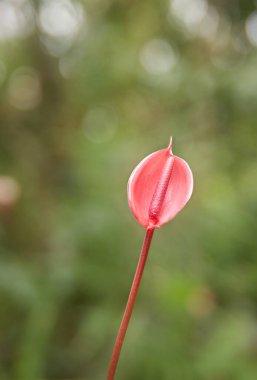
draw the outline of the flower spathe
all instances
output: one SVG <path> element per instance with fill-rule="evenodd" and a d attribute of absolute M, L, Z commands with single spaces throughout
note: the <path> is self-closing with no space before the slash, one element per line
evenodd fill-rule
<path fill-rule="evenodd" d="M 178 212 L 182 210 L 190 198 L 193 190 L 193 176 L 190 168 L 186 161 L 172 153 L 172 139 L 169 146 L 165 149 L 154 152 L 141 161 L 134 170 L 131 175 L 128 182 L 128 202 L 131 210 L 138 222 L 146 228 L 153 228 L 161 226 L 174 218 Z"/>

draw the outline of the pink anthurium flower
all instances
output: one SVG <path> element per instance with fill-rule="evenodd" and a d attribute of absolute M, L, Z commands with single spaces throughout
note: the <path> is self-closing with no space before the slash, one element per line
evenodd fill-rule
<path fill-rule="evenodd" d="M 114 378 L 122 346 L 132 312 L 138 290 L 155 228 L 161 226 L 174 218 L 179 211 L 183 208 L 190 199 L 193 189 L 193 178 L 191 170 L 186 162 L 172 153 L 172 138 L 169 145 L 166 149 L 155 152 L 143 159 L 134 170 L 131 175 L 128 182 L 128 202 L 132 212 L 139 223 L 146 228 L 146 233 L 139 260 L 124 314 L 116 340 L 111 359 L 107 376 L 107 380 L 113 380 Z"/>
<path fill-rule="evenodd" d="M 167 148 L 156 152 L 146 157 L 134 170 L 129 178 L 128 187 L 128 201 L 132 212 L 140 224 L 147 228 L 154 227 L 159 227 L 171 220 L 183 208 L 190 198 L 193 190 L 193 178 L 192 173 L 187 163 L 182 159 L 173 155 L 171 148 L 172 140 Z"/>

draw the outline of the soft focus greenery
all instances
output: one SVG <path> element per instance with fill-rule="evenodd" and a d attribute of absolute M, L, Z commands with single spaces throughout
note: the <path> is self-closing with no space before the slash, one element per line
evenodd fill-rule
<path fill-rule="evenodd" d="M 103 380 L 105 376 L 114 341 L 128 295 L 144 233 L 128 209 L 126 190 L 128 177 L 138 162 L 151 152 L 166 147 L 171 134 L 174 140 L 174 152 L 188 161 L 194 173 L 195 187 L 191 201 L 173 221 L 156 232 L 134 312 L 122 352 L 116 380 L 257 380 L 257 326 L 256 321 L 257 283 L 256 240 L 257 222 L 257 127 L 257 1 L 155 0 L 80 0 L 0 0 L 0 232 L 0 380 L 76 379 Z"/>

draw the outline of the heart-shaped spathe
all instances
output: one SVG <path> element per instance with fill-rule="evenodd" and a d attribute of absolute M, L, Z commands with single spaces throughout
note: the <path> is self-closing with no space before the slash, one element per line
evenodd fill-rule
<path fill-rule="evenodd" d="M 154 152 L 141 161 L 134 170 L 131 175 L 128 182 L 128 202 L 131 210 L 138 222 L 146 228 L 152 228 L 159 227 L 173 219 L 178 212 L 183 208 L 190 199 L 193 189 L 193 176 L 190 168 L 186 161 L 177 156 L 173 155 L 170 142 L 168 148 Z"/>

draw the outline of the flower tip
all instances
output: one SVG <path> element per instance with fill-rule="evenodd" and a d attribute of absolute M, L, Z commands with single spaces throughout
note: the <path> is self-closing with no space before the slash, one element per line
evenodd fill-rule
<path fill-rule="evenodd" d="M 172 155 L 172 143 L 173 139 L 171 135 L 170 138 L 169 144 L 167 150 L 168 148 L 170 152 Z"/>

